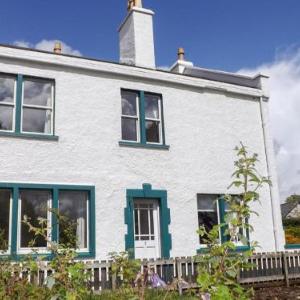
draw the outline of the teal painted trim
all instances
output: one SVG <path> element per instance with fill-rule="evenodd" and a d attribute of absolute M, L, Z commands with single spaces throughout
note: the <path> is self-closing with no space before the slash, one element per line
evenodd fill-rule
<path fill-rule="evenodd" d="M 145 144 L 133 142 L 129 142 L 119 141 L 119 145 L 122 146 L 126 147 L 141 148 L 152 149 L 165 150 L 169 150 L 170 146 L 169 145 L 151 144 Z"/>
<path fill-rule="evenodd" d="M 13 199 L 12 208 L 11 227 L 11 254 L 13 258 L 15 258 L 17 254 L 17 245 L 18 225 L 18 205 L 19 195 L 19 191 L 18 187 L 14 186 L 9 188 L 12 189 L 13 194 L 12 195 L 12 201 Z"/>
<path fill-rule="evenodd" d="M 21 120 L 22 102 L 23 84 L 23 75 L 18 74 L 17 77 L 17 82 L 16 95 L 16 99 L 15 118 L 15 133 L 20 133 L 21 131 Z"/>
<path fill-rule="evenodd" d="M 59 230 L 58 225 L 59 227 L 57 218 L 55 214 L 52 214 L 51 217 L 51 223 L 52 221 L 51 227 L 52 231 L 51 234 L 51 238 L 53 242 L 58 242 L 59 237 L 58 234 Z M 58 188 L 54 188 L 52 192 L 52 208 L 53 210 L 58 212 L 59 206 L 58 200 L 59 192 Z"/>
<path fill-rule="evenodd" d="M 82 253 L 80 254 L 82 258 L 83 257 L 90 258 L 95 257 L 96 251 L 95 240 L 96 242 L 96 221 L 95 223 L 96 218 L 95 213 L 96 209 L 95 204 L 95 187 L 91 187 L 89 190 L 89 253 L 86 254 Z"/>
<path fill-rule="evenodd" d="M 146 133 L 145 116 L 145 95 L 144 91 L 140 91 L 139 96 L 139 102 L 140 126 L 140 141 L 142 144 L 146 144 Z"/>
<path fill-rule="evenodd" d="M 286 249 L 300 249 L 300 244 L 287 244 L 283 247 Z"/>
<path fill-rule="evenodd" d="M 145 198 L 149 199 L 156 199 L 159 201 L 160 213 L 161 240 L 161 258 L 170 258 L 170 251 L 172 247 L 172 242 L 171 235 L 169 232 L 169 226 L 171 222 L 170 211 L 168 207 L 167 198 L 167 191 L 163 190 L 153 190 L 151 184 L 143 184 L 143 189 L 127 189 L 126 193 L 127 201 L 127 205 L 124 211 L 125 224 L 127 225 L 127 233 L 125 236 L 125 249 L 130 252 L 132 257 L 134 258 L 134 231 L 133 212 L 133 208 L 134 200 L 137 198 L 141 199 Z"/>
<path fill-rule="evenodd" d="M 6 132 L 2 131 L 4 132 L 0 132 L 0 136 L 7 137 L 17 138 L 26 139 L 44 140 L 48 140 L 56 141 L 60 140 L 58 136 L 50 135 L 38 134 L 34 134 L 15 132 Z"/>
<path fill-rule="evenodd" d="M 81 259 L 88 258 L 95 258 L 95 186 L 77 185 L 61 185 L 43 184 L 21 183 L 12 183 L 0 182 L 0 188 L 11 189 L 13 192 L 12 214 L 12 218 L 11 243 L 11 258 L 14 260 L 21 260 L 24 255 L 18 255 L 17 250 L 18 228 L 18 211 L 19 189 L 46 189 L 52 191 L 52 208 L 58 208 L 58 195 L 60 190 L 74 190 L 89 191 L 89 252 L 78 252 L 77 257 Z M 58 240 L 58 226 L 56 218 L 52 215 L 51 219 L 52 223 L 52 240 Z M 39 257 L 44 257 L 49 259 L 52 254 L 38 254 Z"/>
<path fill-rule="evenodd" d="M 226 223 L 225 216 L 225 201 L 223 197 L 220 197 L 218 201 L 219 208 L 220 224 L 224 224 L 222 225 L 220 230 L 221 232 L 221 243 L 228 241 L 228 237 L 225 234 L 226 229 L 227 231 L 227 225 L 223 225 Z"/>
<path fill-rule="evenodd" d="M 161 99 L 161 118 L 162 134 L 162 143 L 164 144 L 166 143 L 165 134 L 165 129 L 164 114 L 164 108 L 163 101 L 164 103 L 162 95 L 160 95 Z"/>

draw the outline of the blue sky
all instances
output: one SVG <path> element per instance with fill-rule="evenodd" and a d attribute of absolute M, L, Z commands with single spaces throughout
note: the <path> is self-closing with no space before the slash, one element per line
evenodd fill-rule
<path fill-rule="evenodd" d="M 172 64 L 176 57 L 176 50 L 180 45 L 185 48 L 189 59 L 199 66 L 231 71 L 235 71 L 245 67 L 250 68 L 272 60 L 278 51 L 294 45 L 299 45 L 300 35 L 300 0 L 294 0 L 205 0 L 144 0 L 144 7 L 153 8 L 156 13 L 155 20 L 155 35 L 157 62 L 157 66 L 167 66 Z M 91 0 L 87 1 L 29 0 L 25 1 L 3 0 L 1 4 L 0 17 L 0 43 L 14 43 L 17 39 L 35 44 L 43 39 L 51 40 L 56 39 L 62 40 L 73 48 L 78 50 L 85 56 L 114 61 L 118 60 L 118 38 L 117 29 L 126 12 L 127 0 Z"/>
<path fill-rule="evenodd" d="M 262 72 L 270 76 L 270 116 L 274 140 L 281 195 L 281 202 L 287 196 L 294 193 L 300 194 L 300 70 L 300 0 L 143 0 L 145 8 L 152 8 L 155 12 L 155 37 L 157 66 L 170 66 L 176 59 L 177 47 L 186 48 L 187 58 L 197 66 L 236 72 L 242 69 L 243 73 L 252 74 Z M 111 61 L 118 61 L 118 36 L 117 29 L 126 14 L 127 0 L 91 0 L 87 1 L 45 0 L 2 0 L 0 12 L 0 43 L 24 45 L 52 51 L 54 40 L 63 40 L 65 52 Z"/>

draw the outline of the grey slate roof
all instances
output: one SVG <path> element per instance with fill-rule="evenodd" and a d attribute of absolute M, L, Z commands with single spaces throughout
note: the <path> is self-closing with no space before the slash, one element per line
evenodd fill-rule
<path fill-rule="evenodd" d="M 282 219 L 285 219 L 288 215 L 298 204 L 297 202 L 290 202 L 282 204 L 281 205 L 281 211 Z"/>
<path fill-rule="evenodd" d="M 247 76 L 231 73 L 213 70 L 205 69 L 197 67 L 186 67 L 183 74 L 194 77 L 221 82 L 226 83 L 238 85 L 253 88 L 260 88 L 258 84 L 259 84 L 257 77 L 253 77 Z"/>

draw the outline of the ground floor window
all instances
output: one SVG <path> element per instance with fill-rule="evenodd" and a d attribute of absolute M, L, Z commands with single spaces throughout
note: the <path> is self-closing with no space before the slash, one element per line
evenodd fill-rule
<path fill-rule="evenodd" d="M 67 240 L 66 232 L 71 232 L 72 236 L 76 236 L 76 240 L 73 243 L 72 247 L 76 247 L 83 250 L 88 248 L 88 207 L 89 199 L 87 191 L 60 191 L 59 196 L 59 214 L 66 217 L 69 221 L 67 226 L 71 226 L 71 231 L 64 230 L 63 226 L 67 223 L 63 222 L 63 221 L 59 223 L 59 241 L 63 242 Z"/>
<path fill-rule="evenodd" d="M 53 241 L 61 244 L 71 240 L 67 246 L 75 248 L 80 256 L 94 256 L 95 248 L 95 211 L 94 207 L 95 203 L 95 188 L 90 186 L 55 185 L 31 184 L 0 184 L 0 250 L 2 253 L 15 255 L 31 253 L 33 249 L 38 252 L 44 253 L 49 251 L 47 242 Z M 44 228 L 47 239 L 41 235 L 35 236 L 25 221 L 26 221 L 35 227 L 40 229 Z"/>
<path fill-rule="evenodd" d="M 224 196 L 213 194 L 197 194 L 198 223 L 199 227 L 204 225 L 206 231 L 210 231 L 214 226 L 220 224 L 224 224 L 230 217 L 234 217 L 234 213 L 230 211 L 226 202 L 224 199 Z M 240 228 L 238 234 L 235 239 L 234 243 L 239 247 L 246 246 L 244 237 L 248 239 L 248 231 L 244 228 Z M 219 231 L 219 237 L 220 243 L 228 241 L 229 237 L 226 233 L 227 231 L 225 227 L 221 227 Z M 199 237 L 200 247 L 203 248 L 207 247 L 208 240 L 206 236 Z M 239 197 L 235 195 L 232 196 L 238 201 Z"/>
<path fill-rule="evenodd" d="M 1 191 L 0 189 L 0 252 L 6 253 L 9 250 L 10 246 L 10 232 L 11 228 L 10 224 L 11 214 L 11 200 L 12 196 L 11 191 L 6 189 L 2 189 Z"/>

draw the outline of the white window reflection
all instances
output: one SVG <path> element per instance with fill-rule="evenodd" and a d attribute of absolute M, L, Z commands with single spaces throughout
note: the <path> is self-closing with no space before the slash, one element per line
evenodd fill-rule
<path fill-rule="evenodd" d="M 39 133 L 52 134 L 53 130 L 53 99 L 54 87 L 51 81 L 35 79 L 24 79 L 23 84 L 22 126 L 22 132 Z"/>
<path fill-rule="evenodd" d="M 139 139 L 138 122 L 139 124 L 138 109 L 138 94 L 134 92 L 124 91 L 122 91 L 122 140 L 127 141 L 138 141 Z"/>
<path fill-rule="evenodd" d="M 14 119 L 15 99 L 15 80 L 14 76 L 0 75 L 0 130 L 7 131 L 12 131 L 14 126 Z"/>
<path fill-rule="evenodd" d="M 157 95 L 149 94 L 145 93 L 145 111 L 146 133 L 146 141 L 149 143 L 161 143 L 162 137 L 161 111 L 161 97 Z"/>

